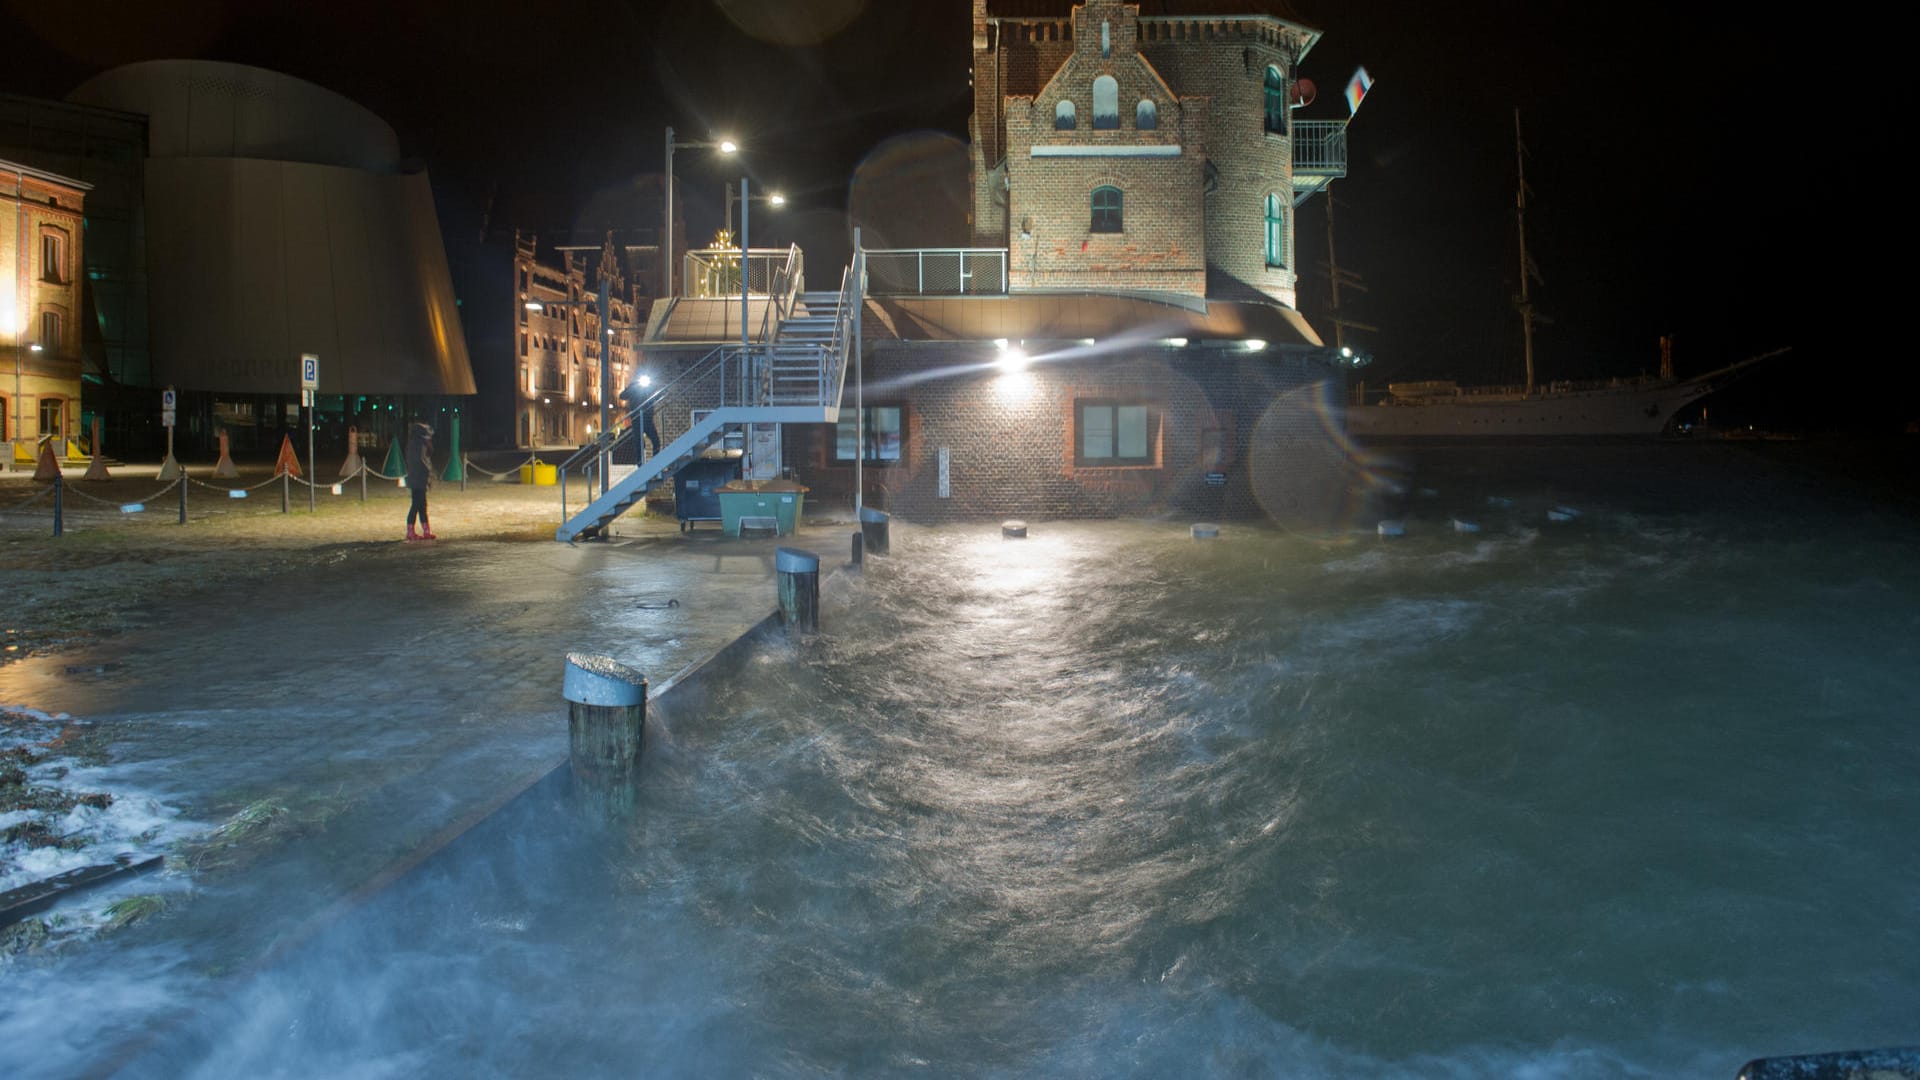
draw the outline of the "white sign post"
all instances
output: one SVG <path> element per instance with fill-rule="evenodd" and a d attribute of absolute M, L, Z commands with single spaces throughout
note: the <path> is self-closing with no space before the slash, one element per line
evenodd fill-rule
<path fill-rule="evenodd" d="M 307 414 L 308 440 L 308 470 L 317 476 L 314 453 L 314 418 L 318 380 L 319 355 L 315 354 L 302 354 L 300 358 L 300 373 L 303 401 Z M 317 512 L 315 486 L 310 476 L 308 485 L 310 513 Z"/>

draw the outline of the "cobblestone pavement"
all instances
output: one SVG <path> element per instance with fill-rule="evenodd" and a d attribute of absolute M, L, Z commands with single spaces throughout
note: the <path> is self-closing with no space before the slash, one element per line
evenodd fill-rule
<path fill-rule="evenodd" d="M 161 918 L 83 946 L 80 967 L 156 945 L 171 953 L 167 967 L 205 977 L 246 970 L 320 914 L 565 760 L 567 712 L 558 694 L 566 652 L 608 653 L 660 683 L 743 634 L 775 606 L 773 555 L 780 544 L 808 547 L 829 563 L 845 559 L 851 524 L 810 524 L 784 541 L 728 539 L 710 524 L 683 535 L 673 520 L 629 518 L 611 542 L 568 546 L 550 540 L 558 495 L 497 484 L 462 501 L 457 491 L 435 494 L 437 543 L 395 543 L 402 497 L 335 505 L 318 516 L 261 514 L 162 530 L 146 525 L 102 525 L 95 533 L 0 542 L 0 586 L 28 607 L 84 597 L 62 619 L 98 618 L 112 629 L 46 642 L 0 667 L 0 704 L 73 715 L 107 734 L 112 762 L 103 777 L 211 826 L 264 799 L 288 809 L 295 827 L 237 869 L 203 875 L 189 869 L 191 897 Z M 15 609 L 7 621 L 32 628 L 32 611 Z M 115 599 L 115 578 L 131 582 L 125 604 Z"/>

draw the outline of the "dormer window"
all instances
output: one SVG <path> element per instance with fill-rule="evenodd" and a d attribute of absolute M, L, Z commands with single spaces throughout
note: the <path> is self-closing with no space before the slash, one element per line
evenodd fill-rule
<path fill-rule="evenodd" d="M 1063 99 L 1056 104 L 1054 122 L 1056 130 L 1073 130 L 1076 126 L 1076 119 L 1075 106 L 1071 100 Z"/>
<path fill-rule="evenodd" d="M 1153 130 L 1157 128 L 1157 109 L 1152 100 L 1143 98 L 1136 107 L 1136 130 Z"/>
<path fill-rule="evenodd" d="M 1094 80 L 1092 89 L 1093 105 L 1093 129 L 1098 130 L 1118 129 L 1119 124 L 1118 89 L 1117 82 L 1112 76 L 1101 75 Z"/>

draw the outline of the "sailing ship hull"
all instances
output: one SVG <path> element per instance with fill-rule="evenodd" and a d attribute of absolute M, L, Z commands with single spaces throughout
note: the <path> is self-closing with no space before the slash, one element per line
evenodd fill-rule
<path fill-rule="evenodd" d="M 1349 435 L 1364 440 L 1437 437 L 1462 438 L 1547 437 L 1656 437 L 1663 433 L 1677 412 L 1712 389 L 1691 380 L 1654 382 L 1632 386 L 1519 395 L 1457 396 L 1376 405 L 1350 406 L 1345 413 Z"/>

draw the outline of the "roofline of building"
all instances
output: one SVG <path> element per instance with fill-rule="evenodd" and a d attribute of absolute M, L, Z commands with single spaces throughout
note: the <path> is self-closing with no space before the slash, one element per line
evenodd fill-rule
<path fill-rule="evenodd" d="M 1202 15 L 1201 16 L 1141 15 L 1136 18 L 1140 22 L 1174 22 L 1191 21 L 1226 22 L 1264 22 L 1298 33 L 1306 40 L 1296 60 L 1304 60 L 1324 34 L 1322 30 L 1269 14 Z M 989 26 L 1004 23 L 1056 23 L 1062 20 L 1057 16 L 997 16 L 989 14 L 984 20 Z"/>
<path fill-rule="evenodd" d="M 64 186 L 74 190 L 83 192 L 92 190 L 94 186 L 89 183 L 8 160 L 0 158 L 0 171 L 11 171 L 23 177 L 30 177 Z"/>
<path fill-rule="evenodd" d="M 55 98 L 47 98 L 10 92 L 0 91 L 0 101 L 24 102 L 36 106 L 83 114 L 95 114 L 113 119 L 134 122 L 144 126 L 150 119 L 147 114 L 104 106 L 78 103 Z"/>

